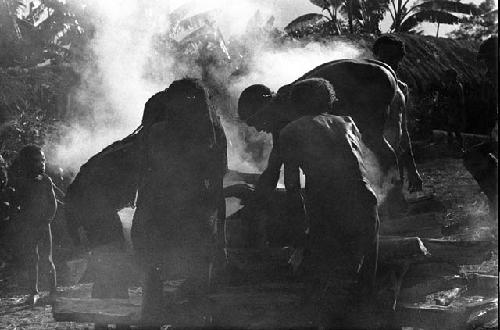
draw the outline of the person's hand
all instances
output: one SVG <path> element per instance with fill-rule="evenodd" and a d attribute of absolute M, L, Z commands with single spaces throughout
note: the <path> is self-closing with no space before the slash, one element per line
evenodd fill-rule
<path fill-rule="evenodd" d="M 411 193 L 424 190 L 423 189 L 423 182 L 419 173 L 417 172 L 419 171 L 415 171 L 415 173 L 411 175 L 408 175 L 409 186 L 408 189 L 410 193 Z"/>

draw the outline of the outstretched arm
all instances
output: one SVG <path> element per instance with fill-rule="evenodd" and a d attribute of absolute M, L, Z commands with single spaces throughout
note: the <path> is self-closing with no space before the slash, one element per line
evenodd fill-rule
<path fill-rule="evenodd" d="M 264 171 L 260 176 L 256 186 L 256 195 L 258 199 L 266 199 L 276 188 L 279 179 L 281 167 L 283 163 L 280 153 L 279 137 L 275 135 L 280 133 L 273 133 L 273 148 L 270 154 L 267 167 Z"/>

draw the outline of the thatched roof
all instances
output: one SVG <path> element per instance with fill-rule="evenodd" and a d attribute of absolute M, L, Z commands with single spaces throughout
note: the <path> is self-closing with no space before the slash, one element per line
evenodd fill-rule
<path fill-rule="evenodd" d="M 398 34 L 398 37 L 404 41 L 406 45 L 406 56 L 398 70 L 398 77 L 408 84 L 413 93 L 418 94 L 425 94 L 437 84 L 439 85 L 445 70 L 452 68 L 457 71 L 461 82 L 474 85 L 479 84 L 482 75 L 480 66 L 476 58 L 479 47 L 479 42 L 472 40 L 456 40 L 445 38 L 436 38 L 432 36 L 425 36 L 413 34 Z M 372 53 L 371 48 L 377 36 L 369 35 L 359 35 L 325 36 L 316 33 L 312 33 L 308 35 L 302 36 L 299 40 L 305 44 L 312 41 L 327 44 L 340 40 L 345 40 L 363 49 L 366 56 Z"/>
<path fill-rule="evenodd" d="M 406 56 L 398 71 L 398 76 L 409 85 L 413 92 L 419 94 L 428 92 L 430 88 L 440 83 L 445 70 L 452 68 L 458 72 L 459 78 L 463 83 L 475 85 L 480 83 L 481 77 L 481 71 L 478 63 L 476 59 L 477 52 L 479 48 L 479 44 L 474 41 L 461 41 L 444 38 L 437 38 L 429 36 L 424 36 L 404 34 L 398 35 L 406 43 Z"/>

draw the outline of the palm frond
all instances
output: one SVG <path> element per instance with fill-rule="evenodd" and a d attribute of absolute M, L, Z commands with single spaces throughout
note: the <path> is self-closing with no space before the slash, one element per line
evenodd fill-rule
<path fill-rule="evenodd" d="M 309 0 L 311 3 L 323 9 L 325 9 L 329 7 L 330 5 L 329 1 L 325 0 Z"/>
<path fill-rule="evenodd" d="M 479 8 L 475 5 L 471 3 L 467 4 L 460 2 L 456 1 L 436 0 L 431 1 L 426 1 L 414 7 L 422 11 L 426 11 L 430 10 L 437 11 L 444 11 L 450 13 L 458 13 L 472 15 L 479 14 Z"/>
<path fill-rule="evenodd" d="M 423 22 L 427 22 L 447 24 L 456 24 L 460 22 L 460 19 L 454 15 L 444 11 L 434 10 L 427 10 L 423 11 L 420 11 L 410 16 L 401 24 L 400 28 L 400 32 L 408 32 L 413 29 L 419 24 Z"/>
<path fill-rule="evenodd" d="M 326 17 L 324 15 L 315 13 L 311 13 L 303 15 L 302 15 L 298 17 L 289 23 L 284 29 L 287 33 L 289 33 L 295 31 L 301 30 L 308 27 L 314 26 L 321 22 L 326 21 Z"/>

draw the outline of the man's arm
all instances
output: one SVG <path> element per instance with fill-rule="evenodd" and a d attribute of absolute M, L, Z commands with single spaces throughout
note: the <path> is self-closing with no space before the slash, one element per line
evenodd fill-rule
<path fill-rule="evenodd" d="M 255 193 L 256 192 L 257 199 L 266 198 L 274 191 L 279 180 L 280 173 L 281 167 L 283 163 L 280 153 L 279 137 L 275 135 L 280 134 L 278 132 L 273 134 L 273 148 L 270 154 L 267 167 L 264 171 L 260 176 L 256 185 Z"/>
<path fill-rule="evenodd" d="M 307 247 L 307 240 L 310 223 L 308 216 L 306 207 L 302 193 L 300 181 L 300 171 L 299 164 L 296 158 L 296 148 L 294 148 L 293 139 L 293 130 L 291 137 L 287 138 L 286 134 L 290 132 L 284 131 L 285 135 L 282 134 L 281 138 L 282 142 L 282 157 L 284 161 L 284 180 L 287 196 L 287 202 L 289 206 L 298 206 L 301 208 L 297 211 L 302 212 L 303 218 L 303 222 L 305 229 L 302 235 L 300 235 L 294 243 L 295 247 L 296 247 L 288 262 L 292 267 L 293 271 L 297 272 L 302 263 Z"/>
<path fill-rule="evenodd" d="M 284 181 L 289 205 L 295 205 L 299 206 L 298 212 L 301 212 L 304 220 L 305 227 L 309 227 L 310 223 L 309 222 L 306 206 L 304 201 L 304 197 L 302 193 L 300 179 L 300 168 L 296 156 L 297 150 L 294 146 L 293 135 L 293 131 L 285 131 L 281 138 L 282 140 L 282 147 L 281 152 L 284 163 Z M 300 247 L 304 247 L 305 243 L 305 235 L 299 239 L 302 240 L 295 243 Z"/>
<path fill-rule="evenodd" d="M 43 193 L 44 195 L 42 199 L 45 203 L 42 205 L 43 209 L 40 220 L 49 223 L 54 219 L 57 208 L 57 201 L 56 199 L 52 181 L 47 175 L 42 176 L 41 184 L 43 184 Z"/>

